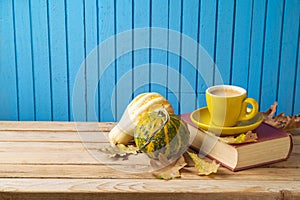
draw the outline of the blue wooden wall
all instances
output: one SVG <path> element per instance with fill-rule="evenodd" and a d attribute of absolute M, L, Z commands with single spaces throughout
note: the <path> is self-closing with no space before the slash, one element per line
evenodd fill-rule
<path fill-rule="evenodd" d="M 266 110 L 275 100 L 279 102 L 278 111 L 291 115 L 300 113 L 300 85 L 299 26 L 300 0 L 295 0 L 114 0 L 0 0 L 0 120 L 45 120 L 114 121 L 119 119 L 130 100 L 140 93 L 148 91 L 157 91 L 169 99 L 178 114 L 191 111 L 205 104 L 204 92 L 207 87 L 219 83 L 218 74 L 219 72 L 223 83 L 242 86 L 248 90 L 248 95 L 258 100 L 261 110 Z M 204 49 L 216 65 L 207 66 L 207 62 L 199 57 L 200 48 Z M 100 64 L 107 55 L 117 58 L 102 72 Z M 133 31 L 126 35 L 125 41 L 119 34 L 129 30 L 145 28 L 144 34 L 137 34 Z M 113 38 L 109 47 L 103 52 L 97 47 L 109 39 Z M 78 73 L 83 66 L 82 82 L 75 87 Z M 162 34 L 158 35 L 148 27 L 163 28 Z M 118 53 L 124 51 L 123 47 L 134 50 L 117 57 Z M 141 43 L 148 48 L 135 49 Z M 97 59 L 87 59 L 93 52 Z M 191 45 L 190 41 L 198 42 L 200 46 Z M 79 95 L 74 98 L 74 86 Z M 162 48 L 150 48 L 158 45 Z M 97 87 L 92 86 L 96 83 Z"/>

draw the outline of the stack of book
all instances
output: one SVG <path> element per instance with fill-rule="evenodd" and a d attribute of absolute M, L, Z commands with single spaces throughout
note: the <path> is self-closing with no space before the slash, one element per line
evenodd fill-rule
<path fill-rule="evenodd" d="M 292 150 L 293 144 L 292 138 L 290 134 L 265 123 L 260 124 L 253 132 L 257 133 L 258 138 L 256 142 L 247 143 L 241 144 L 229 144 L 219 140 L 219 137 L 213 134 L 208 134 L 200 129 L 195 125 L 193 123 L 190 118 L 190 113 L 180 115 L 182 119 L 187 122 L 188 126 L 191 136 L 192 140 L 191 144 L 191 148 L 210 158 L 215 160 L 223 166 L 233 171 L 237 171 L 242 170 L 286 160 L 289 156 Z"/>

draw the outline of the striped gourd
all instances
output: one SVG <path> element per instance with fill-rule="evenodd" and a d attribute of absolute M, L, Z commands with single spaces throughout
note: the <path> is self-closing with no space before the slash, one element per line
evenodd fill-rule
<path fill-rule="evenodd" d="M 169 159 L 174 158 L 183 154 L 188 147 L 189 137 L 190 135 L 186 123 L 174 114 L 169 114 L 166 112 L 154 112 L 145 113 L 140 119 L 135 129 L 134 136 L 135 142 L 138 148 L 147 154 L 151 158 L 157 159 L 160 153 L 164 155 Z"/>
<path fill-rule="evenodd" d="M 149 92 L 147 93 L 143 93 L 134 98 L 128 106 L 124 112 L 122 117 L 118 124 L 110 131 L 109 135 L 109 139 L 112 144 L 128 144 L 134 137 L 134 130 L 140 118 L 143 114 L 154 110 L 159 108 L 163 108 L 170 113 L 175 113 L 170 103 L 161 95 L 157 93 L 153 92 Z"/>

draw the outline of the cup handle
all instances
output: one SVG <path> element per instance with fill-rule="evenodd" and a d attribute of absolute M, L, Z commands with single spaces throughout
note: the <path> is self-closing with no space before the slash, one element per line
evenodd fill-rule
<path fill-rule="evenodd" d="M 242 111 L 239 118 L 239 121 L 244 121 L 252 119 L 258 112 L 258 105 L 257 101 L 252 98 L 247 98 L 243 101 L 242 110 Z M 248 105 L 248 104 L 252 105 L 252 108 L 250 112 L 247 111 Z"/>

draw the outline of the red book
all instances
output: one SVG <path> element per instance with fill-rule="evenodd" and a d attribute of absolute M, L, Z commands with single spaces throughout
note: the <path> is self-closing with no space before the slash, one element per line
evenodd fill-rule
<path fill-rule="evenodd" d="M 197 151 L 210 158 L 215 160 L 223 166 L 233 171 L 237 171 L 242 170 L 286 160 L 290 156 L 292 149 L 293 145 L 292 136 L 288 133 L 274 127 L 265 123 L 263 123 L 257 127 L 254 131 L 258 137 L 257 142 L 248 143 L 240 144 L 228 144 L 219 140 L 218 137 L 212 134 L 207 134 L 203 131 L 197 128 L 197 126 L 193 124 L 190 118 L 190 113 L 180 115 L 180 117 L 187 122 L 188 126 L 191 136 L 191 148 Z"/>

